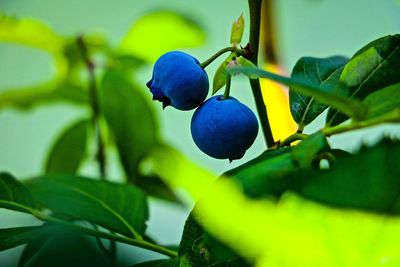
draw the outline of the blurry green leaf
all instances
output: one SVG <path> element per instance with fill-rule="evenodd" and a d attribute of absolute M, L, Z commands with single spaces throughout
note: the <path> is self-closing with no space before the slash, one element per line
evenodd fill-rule
<path fill-rule="evenodd" d="M 400 83 L 392 85 L 372 93 L 365 98 L 362 103 L 368 107 L 368 111 L 366 119 L 369 119 L 383 115 L 396 109 L 400 109 Z"/>
<path fill-rule="evenodd" d="M 67 82 L 59 84 L 54 82 L 47 83 L 36 86 L 20 89 L 17 88 L 5 91 L 0 93 L 0 110 L 5 108 L 12 107 L 22 109 L 26 109 L 30 108 L 46 103 L 58 101 L 65 101 L 78 104 L 84 104 L 88 103 L 88 93 L 80 86 L 73 84 Z"/>
<path fill-rule="evenodd" d="M 0 229 L 0 251 L 6 250 L 20 245 L 28 243 L 37 239 L 44 236 L 48 236 L 52 232 L 53 228 L 49 226 L 31 226 L 27 227 L 22 227 L 8 228 Z"/>
<path fill-rule="evenodd" d="M 300 144 L 293 148 L 292 155 L 293 155 L 293 159 L 301 168 L 305 169 L 311 167 L 313 161 L 319 153 L 326 151 L 330 149 L 330 147 L 324 134 L 320 130 L 318 132 L 310 136 L 300 143 Z"/>
<path fill-rule="evenodd" d="M 4 172 L 0 172 L 0 207 L 23 212 L 32 213 L 32 211 L 36 206 L 36 205 L 28 189 L 11 175 Z"/>
<path fill-rule="evenodd" d="M 73 229 L 59 226 L 54 226 L 51 232 L 49 230 L 47 235 L 44 235 L 28 243 L 22 254 L 18 264 L 19 267 L 59 267 L 84 266 L 109 267 L 113 266 L 108 258 L 96 247 L 94 242 Z"/>
<path fill-rule="evenodd" d="M 133 266 L 130 267 L 180 267 L 178 259 L 171 259 L 167 260 L 155 260 L 141 263 L 133 265 Z"/>
<path fill-rule="evenodd" d="M 104 75 L 99 93 L 101 109 L 109 126 L 113 132 L 121 161 L 125 171 L 129 179 L 135 180 L 138 175 L 138 164 L 148 152 L 151 147 L 155 145 L 158 132 L 158 126 L 152 108 L 144 97 L 135 86 L 130 83 L 123 75 L 114 70 L 110 70 Z"/>
<path fill-rule="evenodd" d="M 227 66 L 230 61 L 235 57 L 235 53 L 231 53 L 221 64 L 218 68 L 214 75 L 213 82 L 213 88 L 212 95 L 213 95 L 219 91 L 225 85 L 227 81 Z"/>
<path fill-rule="evenodd" d="M 387 140 L 386 139 L 373 147 L 368 148 L 364 146 L 356 155 L 350 156 L 336 157 L 336 161 L 332 163 L 329 170 L 317 170 L 301 171 L 295 174 L 295 178 L 302 184 L 295 190 L 305 197 L 326 204 L 342 207 L 363 209 L 369 211 L 400 214 L 400 204 L 399 200 L 400 192 L 400 167 L 398 163 L 400 162 L 400 142 Z"/>
<path fill-rule="evenodd" d="M 244 19 L 242 13 L 240 16 L 232 25 L 230 40 L 230 42 L 233 46 L 234 45 L 240 44 L 243 34 L 244 30 L 244 23 L 245 25 Z"/>
<path fill-rule="evenodd" d="M 72 176 L 50 175 L 29 180 L 25 183 L 29 188 L 37 201 L 42 205 L 57 213 L 69 215 L 76 219 L 86 220 L 102 226 L 110 230 L 129 236 L 137 238 L 144 232 L 148 215 L 148 209 L 146 196 L 142 191 L 132 185 L 124 184 L 120 184 L 80 177 Z"/>
<path fill-rule="evenodd" d="M 146 176 L 142 175 L 135 181 L 135 185 L 139 187 L 148 194 L 152 196 L 156 197 L 175 203 L 182 204 L 181 200 L 180 200 L 174 192 L 169 188 L 167 184 L 157 176 Z"/>
<path fill-rule="evenodd" d="M 201 27 L 191 19 L 182 14 L 176 12 L 166 11 L 156 11 L 145 15 L 135 22 L 127 34 L 121 42 L 120 49 L 123 53 L 132 54 L 152 62 L 156 60 L 161 55 L 169 51 L 181 48 L 189 48 L 198 46 L 204 43 L 205 37 L 205 33 Z"/>
<path fill-rule="evenodd" d="M 250 199 L 241 194 L 240 189 L 231 179 L 222 179 L 215 183 L 216 176 L 195 164 L 176 151 L 156 149 L 151 155 L 156 164 L 156 173 L 164 173 L 163 178 L 172 186 L 182 189 L 195 200 L 201 199 L 196 205 L 195 213 L 201 221 L 202 226 L 214 237 L 226 244 L 243 257 L 254 263 L 256 267 L 278 266 L 283 267 L 295 266 L 326 267 L 349 266 L 366 266 L 370 267 L 385 266 L 397 266 L 399 262 L 400 217 L 385 216 L 348 209 L 342 209 L 327 207 L 305 199 L 291 192 L 284 193 L 279 200 L 273 199 L 262 199 L 258 200 Z M 397 159 L 393 159 L 388 166 L 395 167 Z M 379 166 L 368 162 L 371 168 Z M 357 169 L 360 165 L 352 165 L 352 169 Z M 360 192 L 363 190 L 362 185 L 357 187 Z M 390 157 L 390 151 L 387 152 L 386 157 Z M 187 179 L 191 174 L 194 179 Z M 168 169 L 174 165 L 173 171 Z M 359 176 L 360 182 L 363 177 Z"/>
<path fill-rule="evenodd" d="M 297 62 L 290 77 L 296 80 L 303 80 L 307 83 L 314 85 L 321 90 L 331 92 L 336 88 L 339 78 L 344 66 L 348 60 L 347 58 L 340 56 L 332 56 L 334 57 L 322 58 L 302 57 Z M 291 90 L 289 91 L 290 103 L 290 109 L 293 117 L 299 125 L 304 126 L 308 124 L 312 121 L 329 106 L 318 102 L 312 97 L 303 95 L 295 91 Z"/>
<path fill-rule="evenodd" d="M 318 101 L 336 108 L 341 111 L 356 119 L 361 119 L 365 114 L 366 109 L 359 101 L 347 98 L 336 94 L 331 92 L 320 90 L 320 88 L 303 80 L 292 79 L 269 72 L 257 68 L 239 67 L 228 71 L 234 74 L 238 72 L 242 73 L 251 78 L 256 77 L 269 79 L 289 86 L 292 90 L 297 92 L 303 95 L 313 97 Z"/>
<path fill-rule="evenodd" d="M 0 42 L 9 42 L 33 47 L 47 51 L 53 56 L 57 71 L 58 77 L 62 77 L 66 74 L 67 68 L 67 62 L 63 55 L 63 51 L 65 43 L 64 39 L 53 31 L 52 29 L 38 20 L 30 19 L 19 19 L 5 15 L 0 13 Z"/>
<path fill-rule="evenodd" d="M 80 164 L 84 158 L 86 153 L 86 143 L 88 132 L 89 121 L 85 119 L 74 123 L 62 132 L 60 136 L 59 136 L 49 152 L 45 166 L 46 173 L 64 173 L 75 174 Z"/>
<path fill-rule="evenodd" d="M 347 97 L 354 98 L 362 100 L 371 93 L 388 86 L 400 82 L 400 72 L 399 68 L 400 52 L 400 34 L 382 37 L 366 45 L 355 54 L 346 65 L 340 77 L 338 86 L 336 90 L 337 93 Z M 345 121 L 348 117 L 341 114 L 336 110 L 330 108 L 326 120 L 327 124 L 333 126 Z"/>

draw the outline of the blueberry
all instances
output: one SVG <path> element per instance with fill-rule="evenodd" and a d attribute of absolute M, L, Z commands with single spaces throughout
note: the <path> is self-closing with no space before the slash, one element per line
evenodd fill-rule
<path fill-rule="evenodd" d="M 228 159 L 231 161 L 235 159 L 239 159 L 243 157 L 247 149 L 252 145 L 256 138 L 258 131 L 258 122 L 254 113 L 245 105 L 241 103 L 236 99 L 231 97 L 225 99 L 222 95 L 218 95 L 209 99 L 200 106 L 195 112 L 192 118 L 191 125 L 191 131 L 193 139 L 196 144 L 203 152 L 212 157 L 219 159 Z"/>
<path fill-rule="evenodd" d="M 205 99 L 208 93 L 209 83 L 207 74 L 200 66 L 198 60 L 190 55 L 179 51 L 172 51 L 161 56 L 155 63 L 151 80 L 146 84 L 153 95 L 153 100 L 157 100 L 163 103 L 163 108 L 170 105 L 180 110 L 189 110 L 198 107 Z"/>

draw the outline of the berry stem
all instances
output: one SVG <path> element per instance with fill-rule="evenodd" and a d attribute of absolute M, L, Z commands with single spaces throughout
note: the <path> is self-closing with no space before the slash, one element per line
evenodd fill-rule
<path fill-rule="evenodd" d="M 227 52 L 237 52 L 239 49 L 236 47 L 227 47 L 220 50 L 213 55 L 208 59 L 200 64 L 200 67 L 204 69 L 205 68 L 211 63 L 215 60 L 220 56 Z"/>
<path fill-rule="evenodd" d="M 250 32 L 249 43 L 253 53 L 250 61 L 257 66 L 258 62 L 258 56 L 260 36 L 261 9 L 262 4 L 262 0 L 248 0 L 249 9 L 250 13 Z M 268 147 L 274 147 L 275 143 L 269 121 L 266 106 L 263 100 L 259 79 L 249 79 L 255 101 L 256 107 L 263 131 L 265 140 Z"/>
<path fill-rule="evenodd" d="M 231 80 L 231 76 L 228 72 L 227 74 L 226 84 L 225 88 L 224 95 L 223 94 L 224 99 L 228 99 L 229 97 L 230 92 Z"/>

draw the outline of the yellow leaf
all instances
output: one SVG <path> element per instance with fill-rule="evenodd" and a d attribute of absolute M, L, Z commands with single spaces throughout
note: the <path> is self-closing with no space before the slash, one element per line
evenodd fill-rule
<path fill-rule="evenodd" d="M 263 98 L 266 105 L 269 119 L 275 141 L 283 140 L 292 134 L 296 132 L 297 128 L 297 124 L 293 119 L 290 112 L 289 100 L 288 93 L 288 89 L 282 85 L 273 81 L 266 79 L 260 79 L 260 83 L 262 91 Z M 264 68 L 268 71 L 278 74 L 282 74 L 283 71 L 276 65 L 272 65 L 267 64 Z"/>

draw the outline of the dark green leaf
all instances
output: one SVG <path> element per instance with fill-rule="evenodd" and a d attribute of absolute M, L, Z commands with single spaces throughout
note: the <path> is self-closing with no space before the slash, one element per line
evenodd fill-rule
<path fill-rule="evenodd" d="M 150 148 L 156 144 L 156 140 L 158 133 L 157 123 L 152 109 L 142 94 L 121 74 L 115 71 L 111 70 L 104 75 L 100 92 L 100 97 L 101 109 L 114 135 L 120 158 L 125 171 L 129 179 L 136 180 L 138 172 L 138 164 L 150 149 Z"/>
<path fill-rule="evenodd" d="M 81 234 L 70 228 L 57 226 L 53 231 L 30 242 L 23 251 L 18 266 L 21 267 L 65 267 L 78 266 L 87 267 L 91 266 L 102 267 L 109 267 L 113 266 L 108 258 L 103 254 L 100 251 L 89 238 L 82 236 Z"/>
<path fill-rule="evenodd" d="M 209 235 L 195 219 L 194 215 L 192 212 L 187 219 L 183 232 L 179 250 L 179 257 L 185 259 L 190 266 L 202 266 L 206 267 L 209 266 L 238 266 L 244 267 L 249 265 L 229 248 Z"/>
<path fill-rule="evenodd" d="M 400 109 L 400 83 L 392 85 L 372 93 L 365 98 L 363 102 L 368 107 L 368 111 L 366 119 L 371 119 L 383 115 L 392 111 L 396 109 Z"/>
<path fill-rule="evenodd" d="M 11 175 L 7 173 L 1 172 L 0 175 L 0 207 L 30 213 L 35 209 L 36 205 L 29 190 L 22 184 Z"/>
<path fill-rule="evenodd" d="M 50 226 L 32 226 L 30 227 L 20 227 L 0 229 L 0 251 L 12 248 L 35 240 L 44 236 L 48 236 L 52 232 L 54 227 Z"/>
<path fill-rule="evenodd" d="M 258 198 L 272 195 L 279 196 L 290 187 L 293 181 L 285 179 L 288 173 L 296 172 L 300 168 L 294 162 L 290 147 L 277 150 L 269 150 L 265 152 L 257 158 L 252 160 L 244 165 L 227 172 L 225 175 L 229 176 L 233 176 L 233 179 L 238 182 L 246 195 L 254 198 Z"/>
<path fill-rule="evenodd" d="M 315 159 L 318 154 L 322 152 L 326 151 L 330 149 L 330 147 L 324 134 L 319 130 L 318 132 L 312 135 L 307 138 L 294 148 L 292 152 L 293 158 L 296 164 L 298 164 L 301 168 L 305 169 L 311 167 L 312 163 Z"/>
<path fill-rule="evenodd" d="M 141 263 L 133 265 L 132 267 L 179 267 L 179 260 L 177 259 L 171 259 L 167 260 L 155 260 Z"/>
<path fill-rule="evenodd" d="M 340 56 L 334 56 L 327 58 L 321 58 L 303 57 L 298 60 L 292 72 L 291 77 L 296 80 L 303 80 L 307 83 L 314 85 L 323 91 L 332 92 L 335 88 L 339 80 L 339 78 L 344 66 L 348 60 L 347 58 Z M 328 105 L 318 102 L 312 97 L 303 95 L 295 91 L 291 90 L 289 91 L 290 103 L 290 109 L 293 117 L 298 124 L 303 127 L 312 121 L 328 107 Z"/>
<path fill-rule="evenodd" d="M 88 129 L 89 121 L 85 119 L 74 123 L 62 132 L 63 133 L 59 136 L 49 152 L 45 166 L 46 173 L 62 173 L 75 174 L 80 164 L 85 156 L 86 150 L 86 142 L 88 133 Z"/>
<path fill-rule="evenodd" d="M 110 230 L 129 236 L 137 237 L 144 232 L 146 224 L 145 223 L 148 218 L 148 209 L 146 196 L 140 189 L 128 184 L 120 184 L 80 177 L 72 176 L 51 175 L 32 179 L 27 181 L 27 185 L 36 199 L 40 204 L 56 213 L 65 214 L 77 219 L 86 220 L 104 227 Z"/>
<path fill-rule="evenodd" d="M 371 93 L 388 86 L 400 82 L 400 35 L 396 34 L 380 38 L 368 44 L 355 54 L 346 65 L 340 77 L 338 86 L 336 92 L 344 96 L 362 100 Z M 336 125 L 346 120 L 348 117 L 341 114 L 336 110 L 330 109 L 326 120 L 328 125 Z"/>
<path fill-rule="evenodd" d="M 364 147 L 355 156 L 336 156 L 335 162 L 332 162 L 329 170 L 314 170 L 300 171 L 292 175 L 291 179 L 296 179 L 300 184 L 294 189 L 305 197 L 327 204 L 342 207 L 363 209 L 369 211 L 400 214 L 400 203 L 399 199 L 400 189 L 400 141 L 384 140 L 373 147 L 368 148 Z"/>
<path fill-rule="evenodd" d="M 225 85 L 227 81 L 227 67 L 229 62 L 235 57 L 235 53 L 231 53 L 221 64 L 218 68 L 214 75 L 213 82 L 213 88 L 212 95 L 213 95 L 219 91 Z"/>
<path fill-rule="evenodd" d="M 336 108 L 341 111 L 356 119 L 362 119 L 365 114 L 366 109 L 359 101 L 347 98 L 328 91 L 320 90 L 320 88 L 303 80 L 292 79 L 269 72 L 257 68 L 241 67 L 229 69 L 229 72 L 233 74 L 239 72 L 244 74 L 250 78 L 258 77 L 261 78 L 266 78 L 289 86 L 292 90 L 297 92 L 306 96 L 314 97 L 318 101 Z"/>
<path fill-rule="evenodd" d="M 245 22 L 242 14 L 240 16 L 237 20 L 236 19 L 232 25 L 231 31 L 230 42 L 233 45 L 241 44 L 239 43 L 241 42 L 244 30 L 244 26 Z"/>

